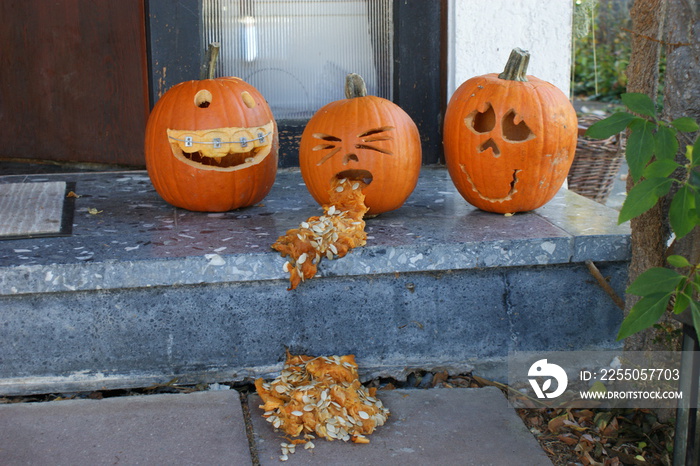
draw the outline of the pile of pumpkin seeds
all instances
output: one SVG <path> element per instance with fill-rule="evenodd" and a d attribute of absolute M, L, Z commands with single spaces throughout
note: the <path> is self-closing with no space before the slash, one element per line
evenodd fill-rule
<path fill-rule="evenodd" d="M 384 424 L 390 414 L 388 410 L 376 396 L 376 388 L 368 389 L 361 384 L 357 376 L 357 366 L 352 355 L 324 357 L 289 356 L 279 376 L 269 383 L 259 379 L 255 383 L 257 391 L 264 403 L 261 408 L 265 410 L 263 417 L 276 429 L 292 437 L 299 437 L 287 442 L 282 442 L 280 460 L 286 461 L 289 454 L 294 453 L 298 444 L 304 444 L 304 449 L 314 449 L 313 439 L 352 441 L 356 443 L 369 443 L 368 435 Z"/>

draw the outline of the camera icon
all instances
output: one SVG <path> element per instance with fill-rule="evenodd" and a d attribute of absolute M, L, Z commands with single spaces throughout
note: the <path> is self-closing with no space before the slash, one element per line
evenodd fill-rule
<path fill-rule="evenodd" d="M 564 393 L 568 384 L 568 378 L 566 373 L 563 368 L 556 364 L 548 363 L 546 359 L 541 359 L 532 364 L 528 372 L 529 381 L 536 395 L 540 399 L 551 398 L 555 398 Z M 551 391 L 552 385 L 552 380 L 556 380 L 557 384 L 555 390 Z M 540 386 L 537 378 L 546 378 Z"/>

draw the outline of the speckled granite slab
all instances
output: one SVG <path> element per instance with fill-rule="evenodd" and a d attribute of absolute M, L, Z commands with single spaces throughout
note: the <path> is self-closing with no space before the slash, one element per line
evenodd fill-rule
<path fill-rule="evenodd" d="M 269 247 L 277 237 L 307 218 L 321 211 L 305 188 L 298 169 L 280 170 L 272 192 L 258 205 L 226 213 L 201 213 L 182 210 L 165 203 L 154 190 L 146 173 L 139 171 L 1 177 L 0 183 L 33 182 L 76 182 L 75 216 L 72 237 L 22 239 L 0 242 L 0 295 L 88 290 L 101 290 L 189 284 L 286 279 L 282 266 L 285 260 Z M 354 250 L 341 260 L 321 262 L 320 276 L 350 276 L 492 267 L 561 264 L 586 260 L 623 261 L 629 258 L 629 230 L 616 224 L 617 212 L 564 189 L 549 204 L 532 212 L 507 217 L 480 211 L 467 204 L 454 188 L 444 167 L 425 167 L 422 171 L 417 188 L 402 208 L 367 220 L 368 245 Z"/>

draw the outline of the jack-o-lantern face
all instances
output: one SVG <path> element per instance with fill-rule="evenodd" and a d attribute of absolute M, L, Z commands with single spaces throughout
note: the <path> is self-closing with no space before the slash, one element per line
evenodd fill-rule
<path fill-rule="evenodd" d="M 419 133 L 415 124 L 403 110 L 386 99 L 362 94 L 333 102 L 321 108 L 309 121 L 302 135 L 299 154 L 301 172 L 307 187 L 314 198 L 321 204 L 327 204 L 329 200 L 328 190 L 333 178 L 360 179 L 369 185 L 363 190 L 369 214 L 377 214 L 395 209 L 401 206 L 415 188 L 421 164 L 421 150 Z"/>
<path fill-rule="evenodd" d="M 374 178 L 370 170 L 357 168 L 360 164 L 360 157 L 365 158 L 379 157 L 383 154 L 389 156 L 394 156 L 393 150 L 389 142 L 393 140 L 392 134 L 396 127 L 386 126 L 367 130 L 357 134 L 348 133 L 346 140 L 340 137 L 323 133 L 313 133 L 312 137 L 318 140 L 319 144 L 313 147 L 312 151 L 319 151 L 321 156 L 316 163 L 317 167 L 327 163 L 338 167 L 337 159 L 341 159 L 342 165 L 345 169 L 335 174 L 336 178 L 362 178 L 365 183 L 370 184 Z M 366 163 L 362 166 L 370 167 L 370 163 Z"/>
<path fill-rule="evenodd" d="M 483 210 L 502 213 L 510 213 L 532 210 L 548 202 L 557 192 L 566 178 L 573 159 L 576 145 L 577 123 L 575 111 L 564 94 L 551 84 L 531 76 L 525 77 L 525 64 L 520 63 L 518 80 L 502 75 L 491 74 L 470 79 L 457 90 L 448 104 L 444 128 L 444 143 L 446 162 L 451 177 L 458 190 L 467 201 Z"/>
<path fill-rule="evenodd" d="M 256 89 L 238 78 L 219 78 L 181 83 L 172 88 L 158 101 L 149 118 L 146 133 L 146 163 L 149 175 L 158 193 L 168 202 L 179 207 L 197 211 L 226 211 L 255 204 L 265 197 L 274 183 L 277 166 L 277 131 L 276 124 L 268 105 Z"/>

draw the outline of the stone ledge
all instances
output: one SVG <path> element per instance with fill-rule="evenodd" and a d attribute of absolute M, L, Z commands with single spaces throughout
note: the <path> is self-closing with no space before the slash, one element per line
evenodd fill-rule
<path fill-rule="evenodd" d="M 0 182 L 75 181 L 78 196 L 72 236 L 0 241 L 0 295 L 10 295 L 272 280 L 287 279 L 281 267 L 285 260 L 269 247 L 277 237 L 320 210 L 305 188 L 298 169 L 280 170 L 274 188 L 260 205 L 227 213 L 197 213 L 175 208 L 166 203 L 155 193 L 145 172 L 89 173 L 1 177 Z M 319 275 L 331 277 L 498 267 L 561 264 L 586 261 L 627 261 L 629 257 L 629 228 L 616 223 L 617 212 L 564 189 L 550 203 L 535 211 L 507 217 L 480 211 L 467 204 L 457 192 L 443 167 L 424 167 L 416 190 L 402 208 L 367 221 L 368 244 L 338 261 L 322 261 Z M 88 209 L 98 209 L 96 215 L 88 213 Z"/>
<path fill-rule="evenodd" d="M 26 181 L 60 180 L 76 181 L 76 212 L 72 236 L 0 241 L 0 306 L 5 324 L 0 327 L 0 395 L 72 391 L 143 386 L 178 378 L 183 383 L 241 381 L 278 372 L 286 350 L 304 354 L 356 354 L 365 378 L 384 376 L 402 378 L 411 370 L 440 368 L 455 373 L 469 371 L 503 381 L 509 351 L 605 349 L 618 347 L 615 336 L 623 314 L 592 278 L 582 261 L 593 260 L 618 294 L 624 290 L 630 252 L 628 228 L 616 224 L 617 212 L 565 190 L 539 210 L 510 217 L 478 211 L 467 204 L 455 190 L 444 168 L 424 167 L 416 191 L 402 208 L 367 221 L 368 243 L 342 259 L 322 262 L 319 276 L 288 292 L 283 258 L 269 247 L 278 236 L 321 211 L 303 186 L 299 170 L 282 170 L 270 195 L 258 206 L 221 214 L 194 213 L 171 207 L 157 196 L 145 172 L 95 173 L 30 176 Z M 18 177 L 1 177 L 0 182 L 16 181 Z M 93 216 L 87 209 L 102 211 Z"/>

